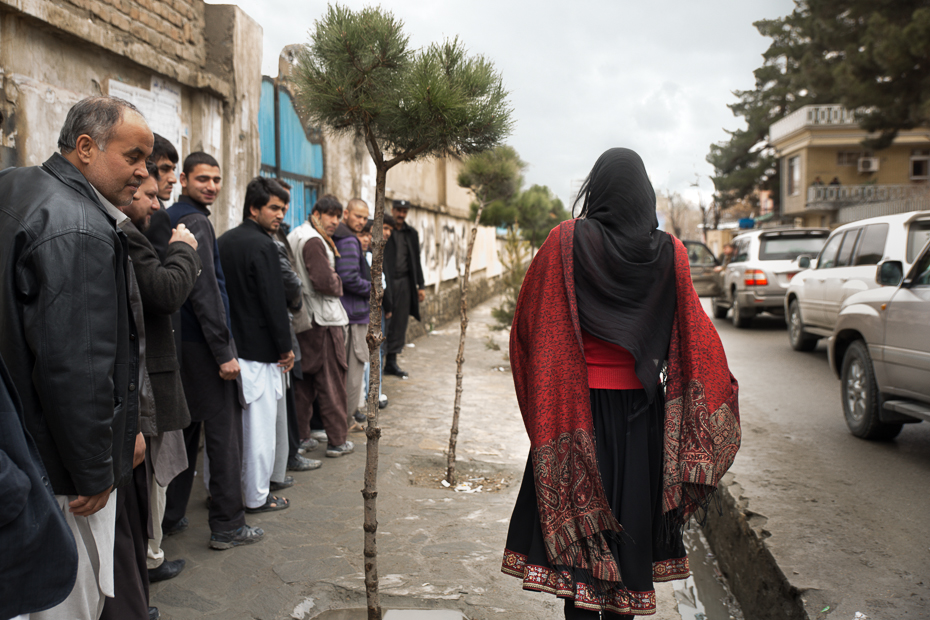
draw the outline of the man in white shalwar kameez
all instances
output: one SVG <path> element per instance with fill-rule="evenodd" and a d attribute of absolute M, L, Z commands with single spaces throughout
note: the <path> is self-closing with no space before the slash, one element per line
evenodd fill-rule
<path fill-rule="evenodd" d="M 229 297 L 232 332 L 238 348 L 243 410 L 243 445 L 242 486 L 246 513 L 280 510 L 288 507 L 288 500 L 270 494 L 271 479 L 276 457 L 277 433 L 286 433 L 286 416 L 278 413 L 284 411 L 285 378 L 294 363 L 289 317 L 277 249 L 271 236 L 283 219 L 289 195 L 275 180 L 259 177 L 248 183 L 242 224 L 221 236 L 217 242 Z M 287 477 L 284 483 L 275 483 L 278 488 L 289 486 Z"/>

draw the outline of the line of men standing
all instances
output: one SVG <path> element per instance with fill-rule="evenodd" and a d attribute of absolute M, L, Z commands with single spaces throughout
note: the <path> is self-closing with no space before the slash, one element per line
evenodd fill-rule
<path fill-rule="evenodd" d="M 287 499 L 270 494 L 295 482 L 286 470 L 306 471 L 322 464 L 299 453 L 314 446 L 309 424 L 315 402 L 326 434 L 328 458 L 350 454 L 355 447 L 346 437 L 359 403 L 370 274 L 362 247 L 368 210 L 363 201 L 351 200 L 345 212 L 335 196 L 322 196 L 309 219 L 285 238 L 280 229 L 291 196 L 285 184 L 258 176 L 247 185 L 242 224 L 217 239 L 208 215 L 223 185 L 219 164 L 209 153 L 191 153 L 176 177 L 178 154 L 167 141 L 153 133 L 133 105 L 112 97 L 91 97 L 71 108 L 59 137 L 59 151 L 41 166 L 0 172 L 0 424 L 0 489 L 5 499 L 0 514 L 0 618 L 158 618 L 157 610 L 148 606 L 148 583 L 178 576 L 185 560 L 165 560 L 161 536 L 183 532 L 201 435 L 204 447 L 204 479 L 209 495 L 210 547 L 221 550 L 262 540 L 263 530 L 247 525 L 244 514 L 287 509 Z M 396 231 L 388 245 L 388 307 L 395 305 L 385 372 L 406 376 L 396 365 L 408 316 L 423 297 L 417 232 L 405 225 L 406 205 L 395 204 Z M 167 210 L 163 206 L 180 180 L 181 198 Z"/>

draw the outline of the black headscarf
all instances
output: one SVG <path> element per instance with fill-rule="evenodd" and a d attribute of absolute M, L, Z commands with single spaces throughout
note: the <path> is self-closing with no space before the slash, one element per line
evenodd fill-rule
<path fill-rule="evenodd" d="M 581 328 L 591 335 L 624 348 L 634 356 L 636 374 L 643 385 L 651 402 L 654 398 L 661 368 L 667 356 L 675 308 L 674 247 L 670 237 L 658 229 L 655 193 L 640 157 L 630 149 L 614 148 L 603 153 L 595 164 L 579 195 L 584 197 L 580 219 L 576 222 L 573 247 L 575 288 Z"/>

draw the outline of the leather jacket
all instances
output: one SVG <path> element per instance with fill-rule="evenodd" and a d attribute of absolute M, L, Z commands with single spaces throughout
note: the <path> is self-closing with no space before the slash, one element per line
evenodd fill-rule
<path fill-rule="evenodd" d="M 41 166 L 0 171 L 0 355 L 6 362 L 23 405 L 25 426 L 35 441 L 56 495 L 93 495 L 129 483 L 138 424 L 138 342 L 128 300 L 128 244 L 125 234 L 119 229 L 84 176 L 61 155 L 55 154 Z"/>

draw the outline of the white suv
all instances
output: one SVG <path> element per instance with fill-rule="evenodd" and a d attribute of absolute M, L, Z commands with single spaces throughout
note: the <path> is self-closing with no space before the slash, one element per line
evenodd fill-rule
<path fill-rule="evenodd" d="M 817 258 L 814 266 L 798 274 L 791 280 L 784 303 L 790 344 L 797 351 L 809 351 L 814 349 L 820 337 L 831 337 L 842 302 L 855 293 L 877 287 L 876 276 L 877 265 L 884 261 L 901 261 L 906 274 L 930 236 L 930 210 L 872 218 L 843 225 L 832 233 Z"/>

